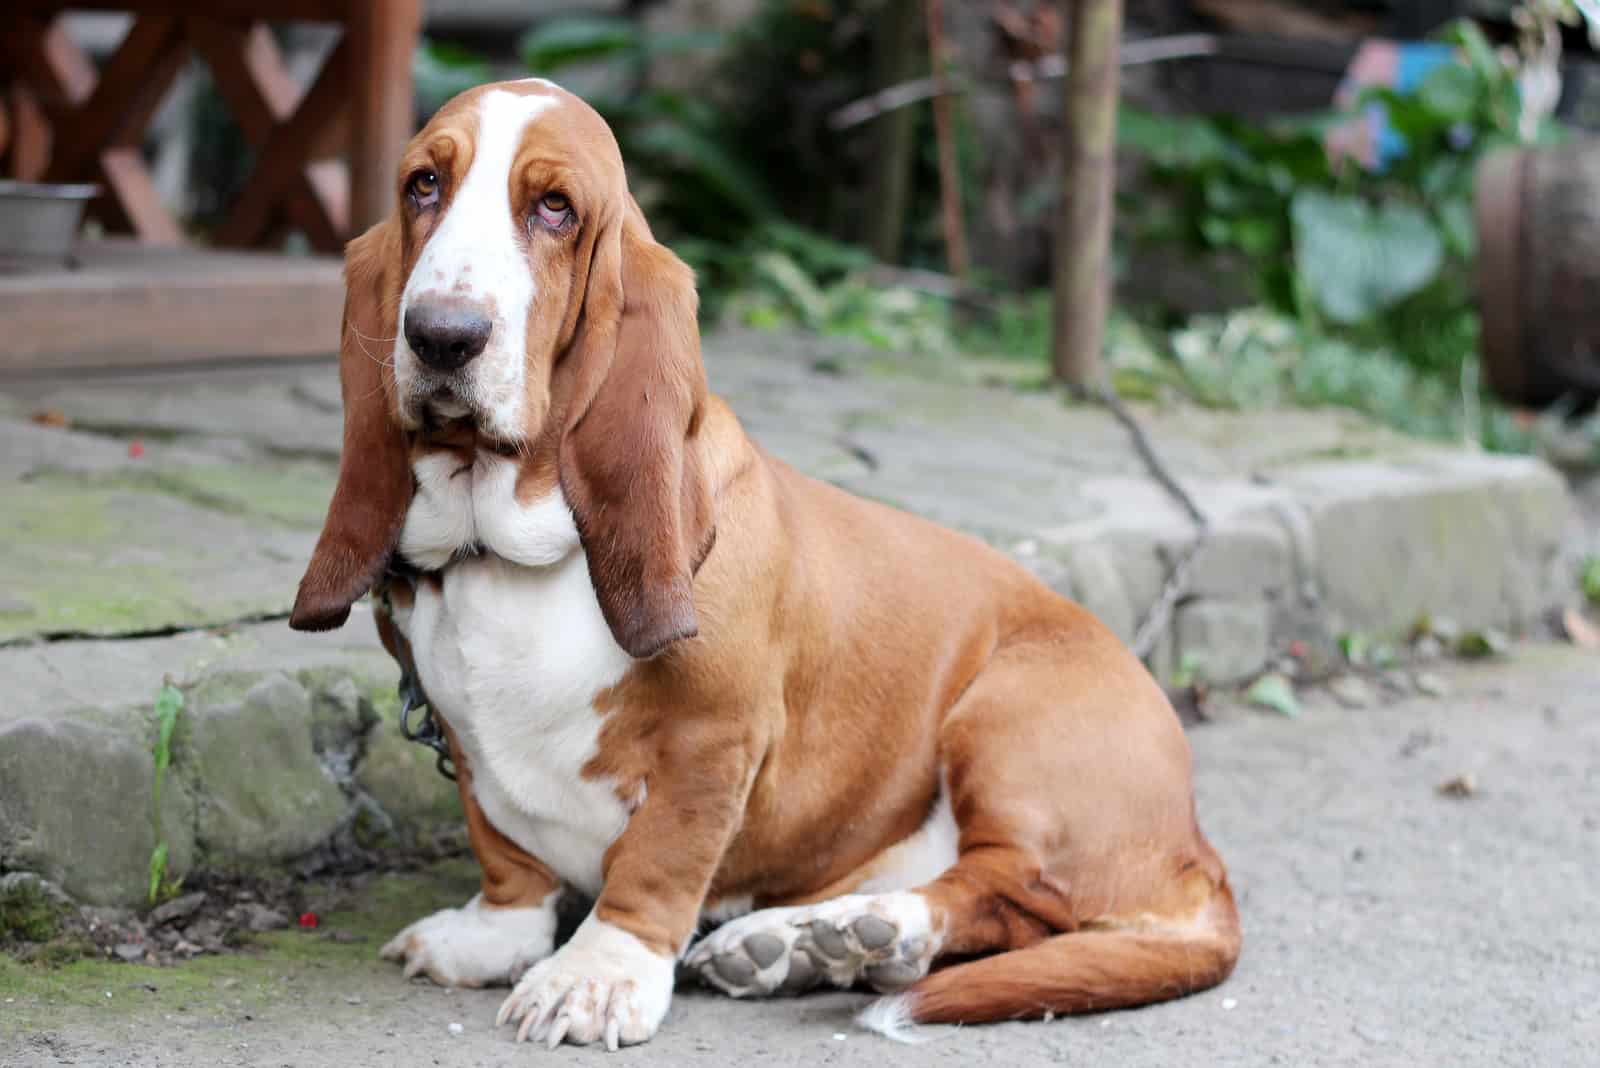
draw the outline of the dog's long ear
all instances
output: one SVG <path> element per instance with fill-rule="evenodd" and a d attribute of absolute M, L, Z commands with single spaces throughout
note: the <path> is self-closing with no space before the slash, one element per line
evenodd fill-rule
<path fill-rule="evenodd" d="M 392 416 L 392 352 L 396 330 L 400 262 L 399 234 L 394 219 L 378 224 L 347 245 L 345 266 L 346 297 L 341 335 L 340 375 L 344 409 L 343 445 L 338 480 L 320 538 L 299 587 L 289 625 L 298 630 L 329 630 L 343 625 L 352 606 L 382 573 L 399 538 L 413 489 L 406 438 Z"/>
<path fill-rule="evenodd" d="M 692 271 L 653 238 L 638 206 L 626 196 L 616 219 L 598 233 L 590 250 L 585 294 L 573 341 L 562 358 L 577 361 L 572 403 L 568 406 L 559 459 L 560 482 L 576 521 L 600 607 L 617 643 L 634 658 L 651 657 L 672 643 L 698 634 L 691 580 L 715 539 L 711 497 L 697 441 L 707 395 L 697 322 L 697 299 Z"/>

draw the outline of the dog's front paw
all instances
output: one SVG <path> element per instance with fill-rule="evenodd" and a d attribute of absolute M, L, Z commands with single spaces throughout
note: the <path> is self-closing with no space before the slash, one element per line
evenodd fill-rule
<path fill-rule="evenodd" d="M 408 926 L 383 947 L 381 954 L 384 959 L 402 962 L 407 980 L 421 973 L 443 986 L 476 987 L 511 983 L 534 962 L 550 956 L 556 922 L 554 907 L 498 908 L 483 904 L 480 894 L 460 909 L 443 909 Z"/>
<path fill-rule="evenodd" d="M 629 932 L 590 915 L 563 948 L 528 971 L 501 1006 L 496 1025 L 520 1021 L 516 1039 L 542 1041 L 553 1049 L 564 1041 L 580 1045 L 603 1041 L 609 1050 L 649 1040 L 657 1031 L 671 1002 L 675 968 L 672 958 L 655 953 Z"/>

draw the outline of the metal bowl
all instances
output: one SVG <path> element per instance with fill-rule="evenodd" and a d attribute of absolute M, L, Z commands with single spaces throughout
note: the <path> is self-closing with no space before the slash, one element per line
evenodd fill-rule
<path fill-rule="evenodd" d="M 0 258 L 31 262 L 65 263 L 69 258 L 86 204 L 100 193 L 99 186 L 91 184 L 54 184 L 0 180 Z"/>

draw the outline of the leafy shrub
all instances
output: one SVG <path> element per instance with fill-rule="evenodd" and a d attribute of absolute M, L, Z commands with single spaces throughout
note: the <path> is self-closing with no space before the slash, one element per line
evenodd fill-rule
<path fill-rule="evenodd" d="M 1269 306 L 1367 347 L 1387 350 L 1422 370 L 1456 379 L 1476 350 L 1478 324 L 1472 298 L 1473 229 L 1472 186 L 1476 165 L 1488 152 L 1517 142 L 1518 99 L 1514 77 L 1475 24 L 1462 19 L 1445 32 L 1459 59 L 1436 68 L 1413 94 L 1375 88 L 1362 94 L 1359 106 L 1382 105 L 1391 128 L 1405 140 L 1405 152 L 1376 171 L 1331 158 L 1323 139 L 1335 115 L 1252 126 L 1230 118 L 1175 120 L 1129 110 L 1122 117 L 1121 141 L 1144 155 L 1170 209 L 1141 235 L 1145 240 L 1181 240 L 1196 251 L 1240 253 L 1249 265 L 1256 295 Z M 1554 139 L 1560 132 L 1551 126 L 1543 136 Z"/>

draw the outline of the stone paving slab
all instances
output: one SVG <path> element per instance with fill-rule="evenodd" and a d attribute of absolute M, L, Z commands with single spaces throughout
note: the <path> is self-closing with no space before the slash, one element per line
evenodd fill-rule
<path fill-rule="evenodd" d="M 136 900 L 153 840 L 149 704 L 165 676 L 189 694 L 164 817 L 175 868 L 281 862 L 350 843 L 404 842 L 456 818 L 452 794 L 423 750 L 401 743 L 393 729 L 393 669 L 361 614 L 336 635 L 294 635 L 283 623 L 333 485 L 340 439 L 338 384 L 332 364 L 0 385 L 0 642 L 0 673 L 17 699 L 0 703 L 0 869 L 37 869 L 90 901 Z M 1563 479 L 1537 459 L 1488 456 L 1416 442 L 1344 411 L 1225 413 L 1185 407 L 1136 409 L 1155 445 L 1206 512 L 1214 532 L 1197 559 L 1191 586 L 1152 662 L 1160 675 L 1185 662 L 1219 683 L 1253 676 L 1293 637 L 1329 647 L 1340 632 L 1394 635 L 1428 613 L 1471 627 L 1524 628 L 1540 620 L 1570 586 L 1559 554 L 1569 506 Z M 812 338 L 730 332 L 705 339 L 710 379 L 768 451 L 821 478 L 974 533 L 1012 554 L 1128 638 L 1160 590 L 1172 562 L 1195 535 L 1191 521 L 1150 477 L 1123 428 L 1107 412 L 1044 392 L 982 386 L 964 365 L 871 353 Z M 85 776 L 95 780 L 94 802 L 77 803 Z M 44 412 L 66 428 L 29 421 Z"/>

